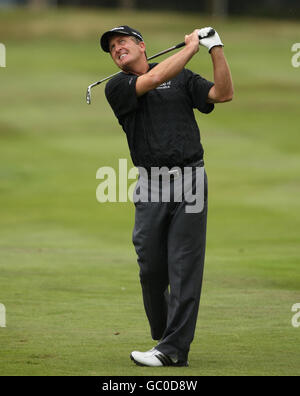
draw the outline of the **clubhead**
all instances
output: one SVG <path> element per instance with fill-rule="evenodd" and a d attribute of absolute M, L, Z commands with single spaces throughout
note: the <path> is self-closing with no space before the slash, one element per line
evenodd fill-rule
<path fill-rule="evenodd" d="M 86 101 L 89 106 L 91 103 L 91 87 L 89 86 L 87 90 L 86 97 Z"/>

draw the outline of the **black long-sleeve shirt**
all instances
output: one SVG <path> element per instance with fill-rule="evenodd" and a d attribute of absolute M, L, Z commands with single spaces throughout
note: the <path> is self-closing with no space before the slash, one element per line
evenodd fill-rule
<path fill-rule="evenodd" d="M 132 159 L 135 166 L 141 166 L 146 168 L 168 166 L 166 167 L 185 166 L 203 158 L 204 151 L 200 139 L 200 132 L 192 109 L 197 109 L 201 112 L 207 114 L 214 110 L 214 105 L 207 103 L 208 93 L 214 84 L 189 70 L 184 68 L 176 77 L 169 81 L 164 83 L 140 97 L 136 96 L 136 81 L 138 76 L 122 72 L 107 83 L 105 90 L 106 97 L 126 135 Z M 156 66 L 156 64 L 150 64 L 150 69 Z"/>

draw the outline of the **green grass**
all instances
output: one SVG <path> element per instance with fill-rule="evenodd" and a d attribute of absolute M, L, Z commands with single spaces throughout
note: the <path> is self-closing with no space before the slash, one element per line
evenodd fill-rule
<path fill-rule="evenodd" d="M 291 306 L 300 301 L 299 247 L 300 243 L 300 205 L 299 106 L 300 70 L 291 67 L 291 45 L 299 40 L 299 26 L 293 22 L 243 19 L 213 20 L 199 15 L 168 13 L 126 13 L 118 12 L 65 10 L 37 13 L 0 11 L 0 39 L 7 47 L 7 69 L 0 69 L 0 299 L 7 309 L 7 328 L 0 328 L 0 375 L 89 375 L 300 375 L 299 330 L 291 326 Z M 217 106 L 216 112 L 208 116 L 197 115 L 201 131 L 209 182 L 209 218 L 206 269 L 196 335 L 190 353 L 190 367 L 186 369 L 170 368 L 154 369 L 135 367 L 128 358 L 132 349 L 147 350 L 153 346 L 143 308 L 135 253 L 131 241 L 135 209 L 131 203 L 98 204 L 95 197 L 97 169 L 102 166 L 118 166 L 118 158 L 130 158 L 125 137 L 105 100 L 103 87 L 94 88 L 92 107 L 85 104 L 85 91 L 88 84 L 116 71 L 111 59 L 98 49 L 98 37 L 103 30 L 125 22 L 142 30 L 148 45 L 148 55 L 181 41 L 184 34 L 199 26 L 214 25 L 226 44 L 225 50 L 231 67 L 235 85 L 235 99 L 231 103 Z M 205 50 L 199 52 L 188 67 L 212 79 L 211 61 Z"/>

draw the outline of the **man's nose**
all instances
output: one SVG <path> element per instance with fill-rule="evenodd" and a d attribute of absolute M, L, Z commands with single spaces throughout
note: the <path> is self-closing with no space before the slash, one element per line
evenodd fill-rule
<path fill-rule="evenodd" d="M 115 50 L 116 52 L 120 49 L 121 45 L 122 44 L 116 43 L 115 46 Z"/>
<path fill-rule="evenodd" d="M 116 53 L 117 53 L 124 48 L 124 45 L 122 44 L 117 44 L 115 48 L 116 49 Z"/>

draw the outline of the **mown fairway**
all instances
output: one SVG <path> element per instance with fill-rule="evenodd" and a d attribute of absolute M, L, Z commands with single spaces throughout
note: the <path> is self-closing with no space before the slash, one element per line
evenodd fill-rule
<path fill-rule="evenodd" d="M 0 40 L 7 48 L 7 68 L 0 68 L 0 299 L 7 309 L 7 328 L 0 328 L 0 375 L 300 375 L 300 328 L 293 328 L 291 306 L 300 301 L 300 199 L 299 112 L 300 70 L 291 66 L 291 44 L 300 41 L 298 23 L 233 19 L 227 22 L 206 19 L 202 16 L 170 13 L 120 13 L 97 10 L 87 11 L 61 10 L 57 12 L 32 13 L 0 11 Z M 129 158 L 126 140 L 105 99 L 104 86 L 93 89 L 93 106 L 85 105 L 85 92 L 87 85 L 116 71 L 111 59 L 98 49 L 98 36 L 105 29 L 125 23 L 134 26 L 143 32 L 149 55 L 182 41 L 185 34 L 198 27 L 214 25 L 223 40 L 235 83 L 235 98 L 232 103 L 221 105 L 209 116 L 198 115 L 209 181 L 209 221 L 206 269 L 197 331 L 190 355 L 190 367 L 186 369 L 153 369 L 136 367 L 129 359 L 130 350 L 147 350 L 153 346 L 143 308 L 135 253 L 131 243 L 134 209 L 131 203 L 99 204 L 95 197 L 97 168 L 104 166 L 118 167 L 118 158 Z M 188 67 L 208 78 L 212 78 L 211 60 L 203 47 Z"/>

